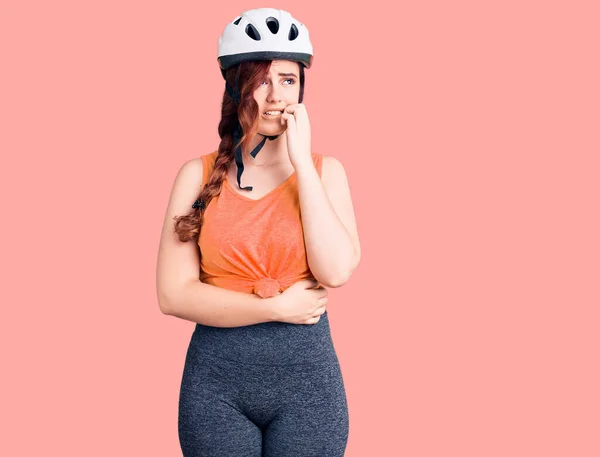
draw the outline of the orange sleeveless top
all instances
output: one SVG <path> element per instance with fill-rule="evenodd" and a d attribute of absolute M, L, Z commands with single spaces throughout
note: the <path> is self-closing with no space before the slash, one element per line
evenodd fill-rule
<path fill-rule="evenodd" d="M 274 296 L 301 279 L 315 279 L 308 266 L 302 226 L 295 170 L 290 177 L 276 188 L 257 201 L 236 192 L 227 179 L 223 181 L 220 194 L 212 199 L 204 210 L 204 218 L 198 241 L 200 249 L 200 281 L 235 291 L 256 294 L 264 298 Z M 218 153 L 216 151 L 202 156 L 204 170 L 203 185 L 207 183 Z M 322 169 L 322 154 L 311 153 L 319 177 Z"/>

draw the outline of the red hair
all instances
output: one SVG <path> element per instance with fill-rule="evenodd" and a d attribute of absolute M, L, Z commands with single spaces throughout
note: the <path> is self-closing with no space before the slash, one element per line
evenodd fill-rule
<path fill-rule="evenodd" d="M 254 92 L 267 77 L 271 62 L 267 60 L 243 62 L 226 70 L 225 77 L 228 83 L 234 88 L 236 70 L 239 71 L 240 101 L 238 107 L 225 90 L 223 96 L 220 122 L 218 128 L 218 132 L 221 139 L 213 171 L 210 176 L 207 183 L 203 183 L 203 187 L 197 198 L 203 200 L 207 207 L 212 198 L 220 194 L 222 184 L 227 175 L 229 163 L 235 164 L 233 134 L 237 125 L 238 119 L 243 131 L 243 135 L 240 141 L 243 156 L 247 154 L 251 141 L 258 132 L 259 124 L 259 107 L 254 97 Z M 196 208 L 189 211 L 185 216 L 175 216 L 175 231 L 183 243 L 192 240 L 197 241 L 203 221 L 203 211 Z"/>

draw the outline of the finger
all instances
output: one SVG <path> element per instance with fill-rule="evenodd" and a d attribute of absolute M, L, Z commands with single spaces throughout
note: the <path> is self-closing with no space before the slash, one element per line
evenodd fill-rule
<path fill-rule="evenodd" d="M 296 121 L 296 119 L 294 115 L 294 113 L 284 112 L 283 112 L 281 116 L 282 120 L 284 120 L 288 122 L 288 125 L 290 121 Z"/>
<path fill-rule="evenodd" d="M 296 125 L 295 119 L 292 115 L 288 114 L 284 122 L 287 122 L 287 127 L 286 132 L 289 137 L 293 140 L 295 139 L 297 126 Z"/>
<path fill-rule="evenodd" d="M 285 108 L 284 109 L 283 114 L 287 113 L 292 114 L 293 118 L 297 121 L 299 118 L 303 118 L 307 117 L 306 109 L 304 104 L 300 103 L 301 104 L 295 104 L 289 105 Z M 302 111 L 304 113 L 299 113 Z"/>
<path fill-rule="evenodd" d="M 297 116 L 307 116 L 307 112 L 306 108 L 304 104 L 296 104 L 292 105 L 288 105 L 285 109 L 284 107 L 284 112 L 286 112 L 292 114 L 297 118 L 299 117 Z"/>
<path fill-rule="evenodd" d="M 287 106 L 286 106 L 284 110 L 284 112 L 293 113 L 301 106 L 303 105 L 301 104 L 291 104 Z"/>
<path fill-rule="evenodd" d="M 287 120 L 287 124 L 288 130 L 292 130 L 292 134 L 295 134 L 296 130 L 296 121 L 294 117 L 293 116 L 289 116 Z"/>
<path fill-rule="evenodd" d="M 310 121 L 307 114 L 306 110 L 302 107 L 303 108 L 295 108 L 291 116 L 287 117 L 292 120 L 293 120 L 298 129 L 306 130 L 306 131 L 310 132 Z M 289 120 L 288 123 L 289 125 Z"/>

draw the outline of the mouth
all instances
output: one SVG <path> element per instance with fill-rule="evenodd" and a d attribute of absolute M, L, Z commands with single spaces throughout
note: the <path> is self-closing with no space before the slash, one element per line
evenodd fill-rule
<path fill-rule="evenodd" d="M 271 119 L 279 117 L 282 115 L 283 110 L 275 110 L 273 111 L 267 111 L 262 114 L 263 117 L 267 119 Z"/>

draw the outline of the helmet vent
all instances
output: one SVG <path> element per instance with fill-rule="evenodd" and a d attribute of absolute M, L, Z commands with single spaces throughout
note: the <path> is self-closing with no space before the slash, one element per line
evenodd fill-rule
<path fill-rule="evenodd" d="M 279 24 L 277 19 L 273 17 L 270 17 L 266 19 L 266 23 L 269 29 L 273 34 L 277 34 L 277 33 L 279 29 Z"/>
<path fill-rule="evenodd" d="M 288 35 L 288 39 L 291 41 L 297 38 L 298 36 L 298 30 L 295 24 L 292 24 Z"/>
<path fill-rule="evenodd" d="M 238 25 L 241 20 L 242 17 L 240 16 L 235 20 L 234 19 L 233 24 Z"/>
<path fill-rule="evenodd" d="M 245 31 L 247 35 L 251 38 L 256 41 L 260 41 L 261 39 L 260 35 L 258 31 L 252 24 L 248 24 L 246 27 Z"/>

